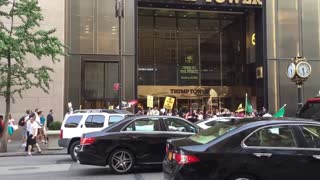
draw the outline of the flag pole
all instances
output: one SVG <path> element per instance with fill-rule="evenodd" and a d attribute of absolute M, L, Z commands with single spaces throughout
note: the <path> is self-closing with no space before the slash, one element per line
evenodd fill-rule
<path fill-rule="evenodd" d="M 247 92 L 245 95 L 245 118 L 247 115 L 247 111 L 246 113 L 247 107 Z"/>

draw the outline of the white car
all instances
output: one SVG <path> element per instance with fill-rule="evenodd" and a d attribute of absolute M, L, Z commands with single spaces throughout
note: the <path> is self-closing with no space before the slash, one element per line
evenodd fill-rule
<path fill-rule="evenodd" d="M 234 119 L 243 119 L 240 117 L 216 117 L 214 118 L 210 118 L 193 123 L 195 124 L 201 128 L 204 129 L 204 130 L 209 128 L 219 123 L 229 122 Z"/>
<path fill-rule="evenodd" d="M 133 114 L 127 111 L 123 110 L 77 110 L 79 111 L 74 111 L 74 113 L 66 116 L 62 124 L 60 132 L 60 138 L 58 142 L 59 146 L 62 147 L 67 148 L 68 152 L 71 156 L 73 160 L 77 161 L 77 153 L 79 150 L 80 145 L 80 141 L 82 134 L 92 132 L 98 132 L 112 124 L 113 124 L 122 120 L 128 116 L 133 116 Z"/>

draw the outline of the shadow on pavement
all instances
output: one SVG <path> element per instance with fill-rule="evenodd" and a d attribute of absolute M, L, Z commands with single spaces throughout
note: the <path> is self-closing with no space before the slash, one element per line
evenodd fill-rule
<path fill-rule="evenodd" d="M 79 176 L 85 175 L 86 176 L 93 176 L 110 175 L 116 175 L 118 174 L 113 173 L 109 168 L 110 167 L 92 168 L 90 167 L 95 167 L 93 166 L 88 166 L 89 168 L 86 170 L 82 170 L 79 174 Z M 151 173 L 161 173 L 162 171 L 162 167 L 156 167 L 158 166 L 150 167 L 138 166 L 140 167 L 136 167 L 132 172 L 128 174 L 123 174 L 125 175 L 129 175 Z M 118 175 L 120 176 L 122 176 L 123 175 Z"/>

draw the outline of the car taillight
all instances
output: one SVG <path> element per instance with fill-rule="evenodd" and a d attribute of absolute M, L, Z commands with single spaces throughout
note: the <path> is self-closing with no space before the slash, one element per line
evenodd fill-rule
<path fill-rule="evenodd" d="M 173 158 L 177 163 L 181 165 L 194 163 L 199 162 L 201 161 L 195 156 L 193 155 L 187 155 L 183 154 L 173 153 Z"/>
<path fill-rule="evenodd" d="M 63 137 L 63 130 L 61 128 L 60 133 L 60 135 L 59 136 L 61 140 Z"/>
<path fill-rule="evenodd" d="M 94 138 L 82 138 L 80 142 L 80 145 L 90 145 L 94 143 L 96 139 Z"/>

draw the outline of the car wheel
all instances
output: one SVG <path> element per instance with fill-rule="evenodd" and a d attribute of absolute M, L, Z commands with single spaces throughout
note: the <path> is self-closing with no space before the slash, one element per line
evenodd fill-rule
<path fill-rule="evenodd" d="M 256 178 L 250 175 L 236 175 L 234 176 L 233 176 L 227 180 L 258 180 Z"/>
<path fill-rule="evenodd" d="M 79 141 L 75 141 L 71 144 L 69 152 L 70 152 L 71 157 L 74 161 L 78 161 L 78 153 L 80 149 L 80 141 L 78 140 Z"/>
<path fill-rule="evenodd" d="M 108 163 L 111 170 L 115 173 L 120 174 L 124 174 L 129 172 L 133 169 L 135 161 L 135 159 L 132 153 L 129 151 L 125 149 L 118 149 L 114 151 L 113 151 L 110 156 L 109 159 L 109 163 Z"/>

